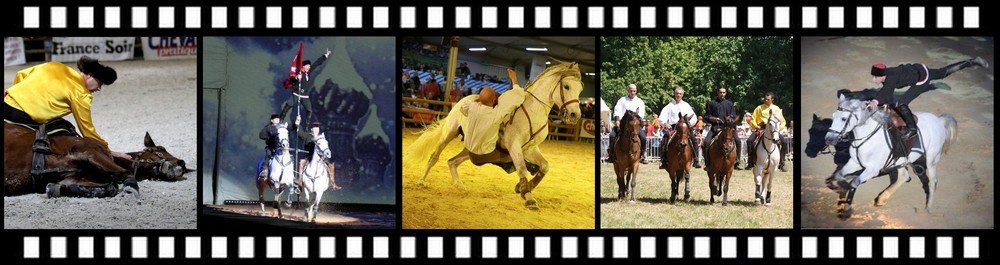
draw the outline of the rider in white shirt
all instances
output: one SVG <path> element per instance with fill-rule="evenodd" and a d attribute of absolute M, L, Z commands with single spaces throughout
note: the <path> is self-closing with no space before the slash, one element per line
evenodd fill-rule
<path fill-rule="evenodd" d="M 625 113 L 627 109 L 635 112 L 641 117 L 645 117 L 646 114 L 645 109 L 645 105 L 642 99 L 637 96 L 637 88 L 635 84 L 628 84 L 628 94 L 619 99 L 616 104 L 613 113 L 613 119 L 615 121 L 615 129 L 612 133 L 612 140 L 618 132 L 618 122 Z M 640 162 L 647 165 L 645 150 L 647 144 L 646 133 L 639 133 L 639 135 L 641 146 L 641 158 Z M 609 150 L 614 150 L 614 141 L 610 141 Z"/>
<path fill-rule="evenodd" d="M 675 126 L 680 120 L 682 115 L 689 115 L 688 120 L 686 121 L 691 129 L 689 136 L 690 145 L 694 147 L 694 134 L 693 129 L 697 122 L 697 116 L 690 105 L 687 102 L 683 101 L 684 90 L 677 86 L 674 91 L 674 101 L 672 101 L 662 109 L 659 117 L 663 124 L 669 131 L 668 139 L 670 139 L 674 134 Z M 669 141 L 667 139 L 662 145 L 663 150 L 662 155 L 666 152 Z M 666 162 L 669 162 L 661 158 L 661 169 L 666 169 Z M 693 165 L 696 169 L 701 167 L 699 162 L 696 158 Z"/>

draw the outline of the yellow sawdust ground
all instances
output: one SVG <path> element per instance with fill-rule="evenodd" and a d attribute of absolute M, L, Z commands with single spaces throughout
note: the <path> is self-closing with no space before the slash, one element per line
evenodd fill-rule
<path fill-rule="evenodd" d="M 513 190 L 519 179 L 516 173 L 508 174 L 497 166 L 489 165 L 477 167 L 468 161 L 457 168 L 466 190 L 461 190 L 453 185 L 446 161 L 462 150 L 462 143 L 456 139 L 445 148 L 438 163 L 431 169 L 426 188 L 417 187 L 417 182 L 422 175 L 425 163 L 418 165 L 403 163 L 403 227 L 407 229 L 445 228 L 450 229 L 514 229 L 537 228 L 562 229 L 593 229 L 595 222 L 595 194 L 594 145 L 590 143 L 571 142 L 550 140 L 543 143 L 541 149 L 550 165 L 549 173 L 534 191 L 534 195 L 539 205 L 539 210 L 532 210 L 524 207 L 524 200 Z M 416 129 L 403 129 L 403 153 L 418 136 Z"/>

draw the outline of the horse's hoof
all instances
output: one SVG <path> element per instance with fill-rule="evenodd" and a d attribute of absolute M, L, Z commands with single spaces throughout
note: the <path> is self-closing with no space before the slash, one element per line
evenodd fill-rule
<path fill-rule="evenodd" d="M 530 200 L 526 200 L 525 202 L 525 206 L 530 209 L 534 210 L 538 210 L 539 208 L 537 203 L 536 200 L 532 199 Z"/>
<path fill-rule="evenodd" d="M 46 185 L 46 192 L 47 198 L 56 198 L 61 196 L 61 185 L 60 185 L 56 183 L 50 183 Z"/>
<path fill-rule="evenodd" d="M 874 206 L 877 207 L 885 206 L 887 204 L 887 200 L 882 200 L 881 197 L 879 197 L 875 199 Z"/>
<path fill-rule="evenodd" d="M 689 202 L 691 197 L 690 195 L 685 195 L 684 197 L 684 201 L 687 202 Z"/>
<path fill-rule="evenodd" d="M 755 204 L 758 205 L 762 205 L 763 203 L 761 199 L 760 198 L 756 198 L 755 200 Z"/>
<path fill-rule="evenodd" d="M 727 206 L 728 204 L 728 202 L 727 201 L 723 201 L 722 204 L 722 206 Z"/>
<path fill-rule="evenodd" d="M 634 204 L 637 202 L 634 200 L 635 199 L 629 201 L 630 204 Z"/>
<path fill-rule="evenodd" d="M 136 200 L 140 199 L 140 192 L 136 189 L 130 186 L 126 185 L 123 190 L 124 194 L 133 196 Z"/>
<path fill-rule="evenodd" d="M 765 201 L 764 206 L 769 207 L 772 205 L 770 202 L 766 202 Z"/>
<path fill-rule="evenodd" d="M 844 212 L 839 213 L 838 216 L 841 220 L 845 220 L 849 219 L 852 215 L 853 211 L 854 210 L 850 208 L 846 208 L 842 211 Z"/>

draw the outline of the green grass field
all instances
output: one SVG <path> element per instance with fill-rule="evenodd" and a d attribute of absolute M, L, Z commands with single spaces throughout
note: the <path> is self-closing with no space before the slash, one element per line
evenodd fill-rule
<path fill-rule="evenodd" d="M 658 162 L 653 162 L 647 165 L 641 165 L 638 176 L 636 203 L 631 205 L 628 201 L 617 201 L 617 183 L 612 164 L 602 163 L 600 168 L 601 228 L 793 228 L 792 166 L 787 173 L 778 171 L 772 183 L 772 203 L 771 207 L 754 205 L 754 178 L 751 170 L 735 170 L 730 183 L 729 196 L 729 205 L 721 206 L 721 197 L 717 196 L 715 204 L 709 204 L 709 186 L 706 170 L 692 168 L 690 183 L 691 187 L 691 200 L 687 202 L 682 201 L 684 192 L 683 182 L 680 183 L 678 201 L 674 204 L 669 203 L 670 181 L 667 172 L 658 168 Z"/>

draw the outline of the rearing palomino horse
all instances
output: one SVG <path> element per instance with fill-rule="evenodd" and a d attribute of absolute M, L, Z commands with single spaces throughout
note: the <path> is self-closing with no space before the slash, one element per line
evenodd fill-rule
<path fill-rule="evenodd" d="M 500 151 L 506 151 L 510 155 L 487 162 L 497 164 L 512 163 L 520 178 L 514 192 L 520 193 L 527 207 L 537 209 L 537 203 L 531 193 L 549 171 L 548 163 L 538 147 L 548 137 L 548 114 L 553 107 L 558 108 L 564 121 L 568 123 L 577 123 L 580 117 L 579 95 L 583 89 L 580 69 L 577 63 L 560 62 L 547 68 L 524 88 L 528 94 L 522 105 L 511 114 L 511 119 L 503 124 L 498 144 Z M 424 173 L 418 184 L 423 186 L 431 168 L 437 162 L 444 147 L 458 136 L 460 126 L 467 117 L 460 111 L 463 105 L 469 104 L 478 99 L 478 95 L 470 95 L 457 102 L 446 117 L 423 130 L 420 136 L 408 149 L 404 158 L 413 163 L 427 162 Z M 470 152 L 464 150 L 450 159 L 448 163 L 454 184 L 461 187 L 461 183 L 458 177 L 457 168 L 460 164 L 470 159 Z M 529 174 L 529 165 L 537 166 L 537 170 L 533 170 Z M 528 181 L 527 175 L 534 173 L 534 178 Z"/>

